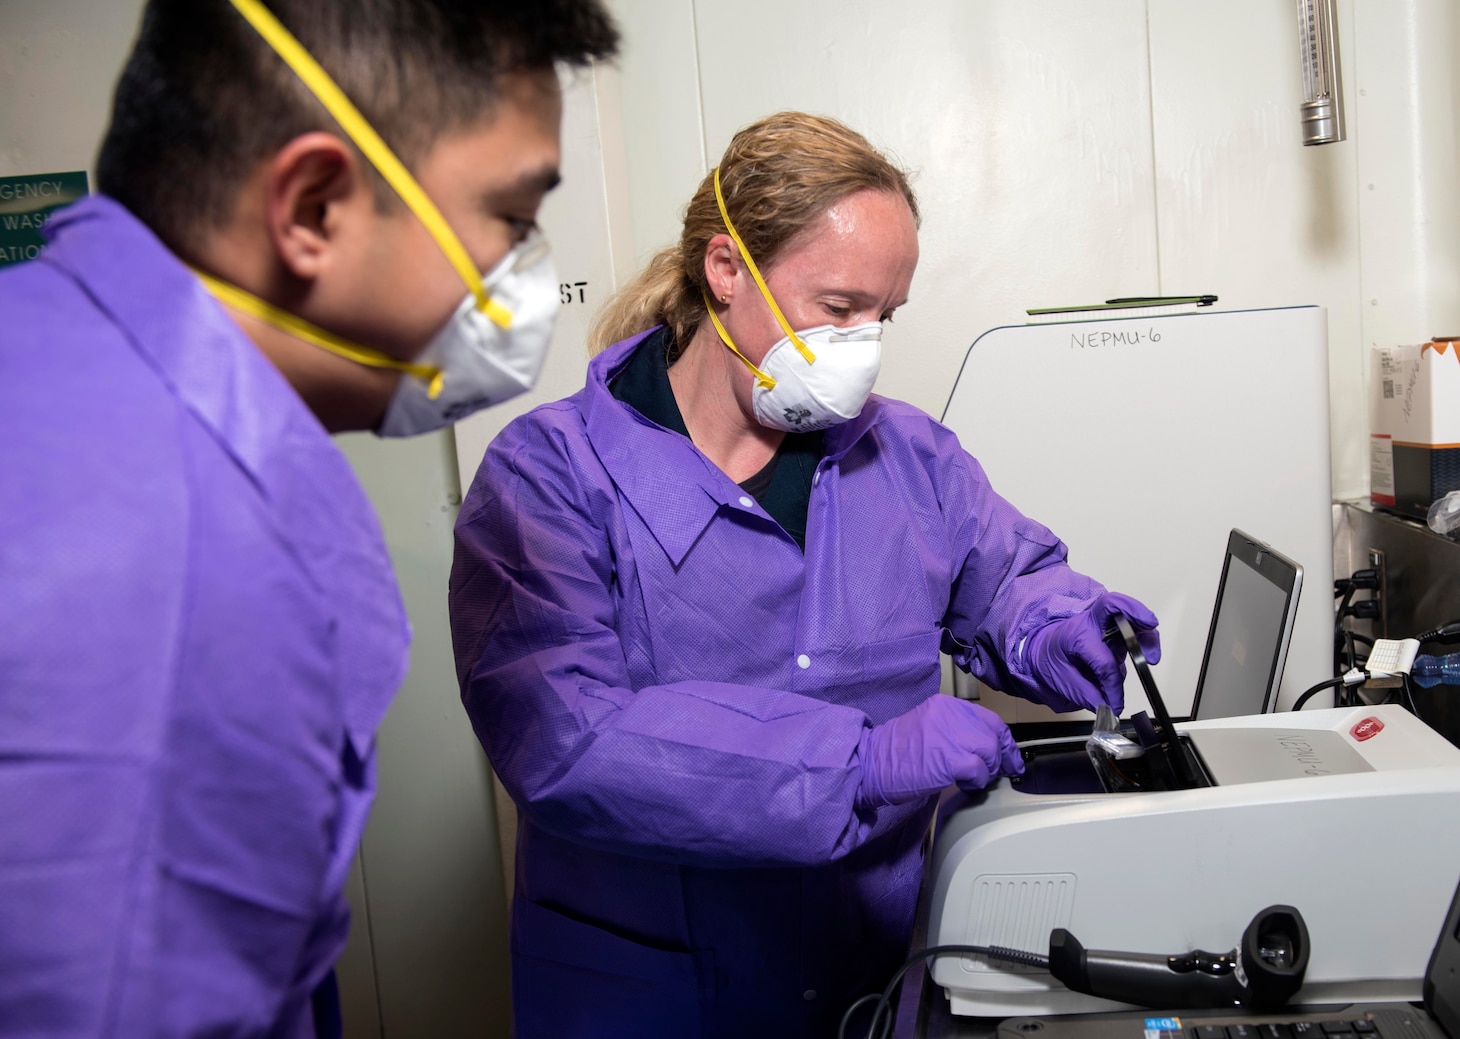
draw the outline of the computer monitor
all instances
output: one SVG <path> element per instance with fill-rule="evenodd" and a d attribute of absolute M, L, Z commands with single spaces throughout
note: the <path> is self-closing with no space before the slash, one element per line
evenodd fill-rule
<path fill-rule="evenodd" d="M 1274 710 L 1297 609 L 1303 571 L 1300 565 L 1237 529 L 1231 531 L 1192 709 L 1192 718 L 1199 720 L 1252 715 Z"/>

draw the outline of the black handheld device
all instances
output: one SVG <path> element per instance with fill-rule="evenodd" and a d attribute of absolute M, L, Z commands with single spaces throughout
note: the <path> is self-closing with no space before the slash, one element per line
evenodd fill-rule
<path fill-rule="evenodd" d="M 1154 1008 L 1187 1009 L 1237 1007 L 1267 1011 L 1282 1008 L 1301 987 L 1310 953 L 1309 935 L 1300 912 L 1292 906 L 1274 905 L 1259 912 L 1246 929 L 1237 948 L 1221 955 L 1200 950 L 1168 955 L 1088 950 L 1066 929 L 1054 929 L 1050 935 L 1049 971 L 1070 990 L 1125 1003 Z"/>
<path fill-rule="evenodd" d="M 1129 660 L 1136 671 L 1155 716 L 1154 724 L 1139 714 L 1132 719 L 1141 742 L 1145 746 L 1154 776 L 1164 789 L 1188 789 L 1208 785 L 1200 776 L 1177 732 L 1134 631 L 1127 618 L 1117 613 L 1112 619 L 1116 630 L 1110 634 L 1123 640 Z"/>

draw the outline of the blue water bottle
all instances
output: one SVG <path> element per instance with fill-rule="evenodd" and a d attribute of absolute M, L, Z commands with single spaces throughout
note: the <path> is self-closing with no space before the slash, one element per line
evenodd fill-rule
<path fill-rule="evenodd" d="M 1443 656 L 1419 655 L 1415 657 L 1410 676 L 1412 680 L 1422 687 L 1432 687 L 1440 684 L 1451 685 L 1460 685 L 1460 652 Z"/>

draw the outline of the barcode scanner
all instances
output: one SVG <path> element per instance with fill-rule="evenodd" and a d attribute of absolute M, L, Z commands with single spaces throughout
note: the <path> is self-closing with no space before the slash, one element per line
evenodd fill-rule
<path fill-rule="evenodd" d="M 1248 926 L 1237 948 L 1221 955 L 1200 950 L 1168 955 L 1088 950 L 1065 928 L 1054 929 L 1050 934 L 1049 972 L 1069 989 L 1097 997 L 1157 1009 L 1209 1009 L 1239 1007 L 1268 1012 L 1281 1008 L 1300 990 L 1309 959 L 1310 943 L 1306 925 L 1297 908 L 1279 904 L 1260 911 Z"/>

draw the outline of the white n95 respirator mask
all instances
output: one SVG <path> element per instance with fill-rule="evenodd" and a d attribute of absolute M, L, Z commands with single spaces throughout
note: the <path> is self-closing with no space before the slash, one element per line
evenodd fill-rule
<path fill-rule="evenodd" d="M 547 241 L 537 232 L 515 248 L 482 282 L 490 299 L 511 316 L 505 327 L 483 311 L 476 294 L 470 294 L 414 363 L 440 372 L 433 397 L 433 380 L 404 374 L 377 431 L 382 436 L 409 436 L 445 427 L 476 411 L 523 393 L 535 385 L 544 363 L 559 304 L 557 277 Z"/>
<path fill-rule="evenodd" d="M 260 0 L 231 0 L 234 7 L 298 76 L 432 236 L 466 288 L 468 296 L 416 360 L 404 361 L 342 338 L 204 272 L 197 272 L 209 291 L 228 306 L 253 315 L 291 335 L 358 364 L 403 372 L 377 433 L 383 436 L 408 436 L 440 429 L 483 407 L 502 402 L 533 387 L 541 370 L 559 305 L 557 279 L 546 242 L 537 231 L 515 247 L 485 278 L 434 202 L 330 76 Z"/>
<path fill-rule="evenodd" d="M 824 325 L 802 331 L 792 330 L 727 214 L 717 167 L 714 173 L 714 190 L 722 219 L 758 289 L 785 334 L 766 354 L 758 366 L 750 361 L 736 345 L 716 313 L 708 293 L 702 293 L 709 317 L 722 341 L 756 376 L 751 401 L 759 424 L 789 432 L 817 431 L 859 416 L 880 371 L 881 324 L 875 322 L 843 327 Z"/>
<path fill-rule="evenodd" d="M 823 326 L 795 333 L 815 359 L 810 362 L 789 337 L 781 339 L 768 351 L 759 366 L 751 366 L 757 377 L 751 396 L 755 415 L 762 425 L 791 432 L 821 430 L 859 416 L 880 371 L 881 324 L 871 323 L 842 328 Z"/>

